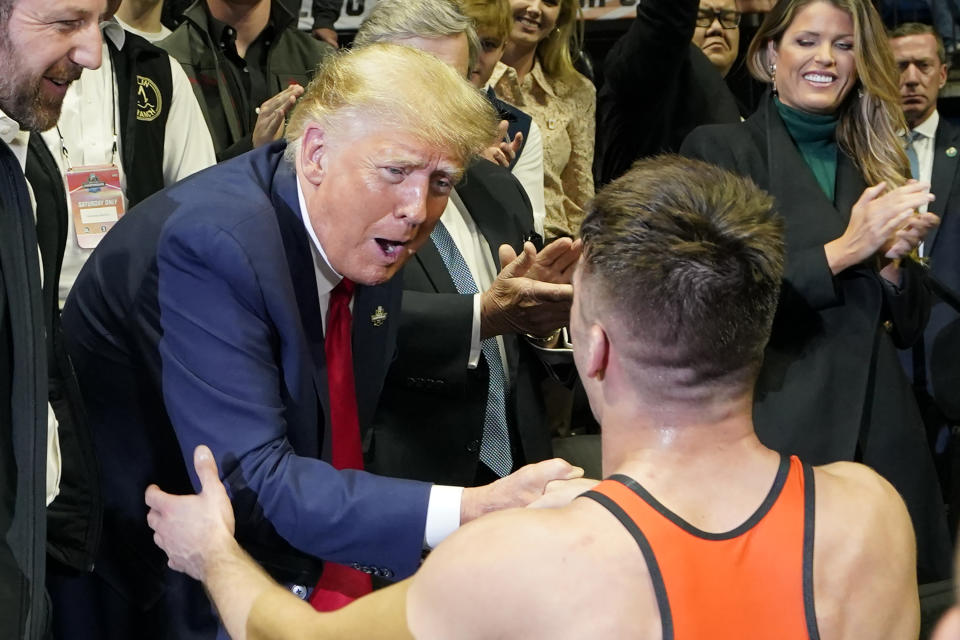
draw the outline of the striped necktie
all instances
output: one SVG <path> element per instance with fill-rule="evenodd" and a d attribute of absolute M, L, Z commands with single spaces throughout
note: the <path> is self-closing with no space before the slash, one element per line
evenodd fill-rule
<path fill-rule="evenodd" d="M 489 371 L 488 390 L 483 432 L 479 455 L 480 460 L 498 475 L 502 477 L 511 473 L 513 463 L 506 417 L 505 389 L 506 383 L 503 363 L 496 338 L 492 337 L 481 340 L 481 351 L 487 362 Z M 442 222 L 438 222 L 431 234 L 431 239 L 434 243 L 453 281 L 458 293 L 466 295 L 474 295 L 479 293 L 477 285 L 462 255 Z"/>
<path fill-rule="evenodd" d="M 919 162 L 917 153 L 914 144 L 917 140 L 923 137 L 922 133 L 912 130 L 903 135 L 906 142 L 905 150 L 909 161 L 911 172 L 911 177 L 917 180 L 920 180 L 919 171 Z"/>

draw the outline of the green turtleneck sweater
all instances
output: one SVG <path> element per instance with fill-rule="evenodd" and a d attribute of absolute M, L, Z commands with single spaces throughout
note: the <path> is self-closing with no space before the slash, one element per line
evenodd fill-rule
<path fill-rule="evenodd" d="M 828 199 L 833 203 L 835 194 L 837 163 L 837 147 L 835 136 L 838 119 L 835 115 L 810 114 L 785 105 L 775 96 L 775 106 L 789 133 Z"/>

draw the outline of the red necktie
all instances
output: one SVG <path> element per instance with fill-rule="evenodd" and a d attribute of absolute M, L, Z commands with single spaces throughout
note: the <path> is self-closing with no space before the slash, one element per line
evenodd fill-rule
<path fill-rule="evenodd" d="M 354 289 L 354 283 L 345 278 L 331 291 L 324 342 L 328 383 L 331 438 L 332 465 L 338 469 L 362 469 L 363 465 L 354 374 L 353 370 L 351 316 L 349 305 Z M 340 608 L 372 590 L 369 574 L 335 563 L 325 562 L 323 573 L 310 598 L 310 603 L 317 611 L 332 611 Z"/>

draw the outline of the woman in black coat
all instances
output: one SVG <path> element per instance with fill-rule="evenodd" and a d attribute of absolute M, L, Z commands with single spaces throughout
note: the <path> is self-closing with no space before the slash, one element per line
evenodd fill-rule
<path fill-rule="evenodd" d="M 898 133 L 906 129 L 899 103 L 897 71 L 878 15 L 867 0 L 781 0 L 766 17 L 747 54 L 753 75 L 774 85 L 754 115 L 742 124 L 705 126 L 694 131 L 684 143 L 681 153 L 706 160 L 750 177 L 774 196 L 786 224 L 787 262 L 780 304 L 755 396 L 755 422 L 762 441 L 777 450 L 800 455 L 807 463 L 822 464 L 840 460 L 859 460 L 874 468 L 900 491 L 908 505 L 918 537 L 918 565 L 922 582 L 949 577 L 950 544 L 943 505 L 919 413 L 894 349 L 911 344 L 922 331 L 929 306 L 926 288 L 909 255 L 938 219 L 932 214 L 919 214 L 916 209 L 932 200 L 928 185 L 908 180 L 909 165 Z"/>

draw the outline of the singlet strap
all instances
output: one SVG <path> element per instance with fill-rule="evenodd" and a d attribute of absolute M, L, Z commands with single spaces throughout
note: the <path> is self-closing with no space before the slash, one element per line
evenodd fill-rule
<path fill-rule="evenodd" d="M 662 574 L 651 546 L 646 537 L 630 516 L 616 502 L 606 495 L 596 491 L 590 490 L 579 496 L 592 499 L 605 508 L 619 520 L 636 541 L 643 555 L 654 589 L 660 615 L 663 640 L 674 640 L 674 634 L 672 616 Z"/>
<path fill-rule="evenodd" d="M 777 501 L 786 483 L 791 465 L 790 457 L 781 455 L 779 466 L 773 482 L 764 500 L 754 513 L 742 523 L 730 531 L 716 533 L 704 531 L 691 524 L 665 506 L 651 494 L 637 481 L 623 474 L 614 474 L 608 479 L 616 481 L 630 489 L 645 502 L 663 516 L 692 535 L 707 540 L 723 540 L 737 537 L 753 528 L 770 510 Z"/>
<path fill-rule="evenodd" d="M 819 632 L 815 608 L 813 567 L 814 557 L 815 511 L 815 485 L 813 467 L 803 462 L 802 466 L 804 483 L 804 521 L 802 578 L 803 586 L 804 609 L 808 633 L 810 640 L 820 640 Z"/>

